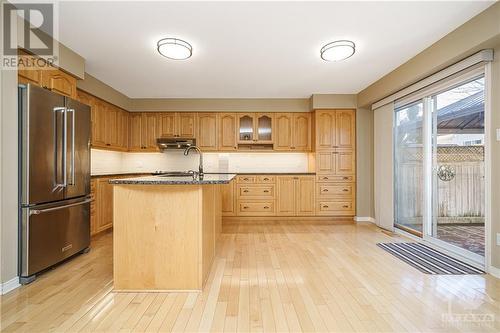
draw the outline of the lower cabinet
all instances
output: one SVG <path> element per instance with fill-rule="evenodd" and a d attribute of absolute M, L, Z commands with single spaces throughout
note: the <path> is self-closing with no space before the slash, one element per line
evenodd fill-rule
<path fill-rule="evenodd" d="M 277 216 L 310 216 L 315 215 L 315 176 L 277 176 L 277 186 L 278 190 L 277 195 Z"/>
<path fill-rule="evenodd" d="M 353 175 L 344 176 L 325 174 L 315 175 L 238 175 L 230 184 L 222 186 L 222 215 L 226 217 L 272 217 L 331 216 L 355 216 L 355 183 Z"/>
<path fill-rule="evenodd" d="M 91 197 L 93 200 L 91 203 L 91 236 L 113 227 L 113 186 L 107 182 L 111 179 L 121 178 L 118 176 L 113 176 L 111 177 L 99 177 L 91 179 Z"/>

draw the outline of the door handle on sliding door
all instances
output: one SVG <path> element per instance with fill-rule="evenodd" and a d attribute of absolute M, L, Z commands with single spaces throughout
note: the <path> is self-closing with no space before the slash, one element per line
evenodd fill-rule
<path fill-rule="evenodd" d="M 73 109 L 67 109 L 66 112 L 71 113 L 72 117 L 71 138 L 71 162 L 70 166 L 71 170 L 71 181 L 67 184 L 70 185 L 75 185 L 75 110 Z"/>

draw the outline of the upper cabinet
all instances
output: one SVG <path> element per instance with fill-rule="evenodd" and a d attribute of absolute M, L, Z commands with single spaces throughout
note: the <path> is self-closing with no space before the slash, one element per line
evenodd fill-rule
<path fill-rule="evenodd" d="M 151 151 L 155 152 L 158 151 L 156 142 L 159 116 L 155 113 L 129 113 L 129 134 L 128 138 L 129 142 L 129 151 Z"/>
<path fill-rule="evenodd" d="M 219 113 L 218 130 L 218 150 L 225 151 L 233 151 L 237 150 L 237 117 L 235 113 Z"/>
<path fill-rule="evenodd" d="M 205 151 L 213 151 L 217 150 L 218 146 L 217 142 L 218 140 L 218 121 L 217 113 L 199 113 L 197 119 L 198 117 L 198 123 L 197 127 L 198 129 L 198 133 L 196 136 L 196 143 L 199 148 Z"/>
<path fill-rule="evenodd" d="M 316 136 L 316 150 L 330 150 L 334 149 L 353 150 L 355 147 L 355 110 L 315 110 Z"/>
<path fill-rule="evenodd" d="M 273 140 L 274 114 L 270 113 L 242 113 L 238 115 L 238 127 L 237 142 L 240 144 L 247 145 L 260 144 L 260 148 L 272 148 Z"/>
<path fill-rule="evenodd" d="M 275 116 L 275 131 L 274 148 L 275 150 L 298 151 L 311 151 L 311 113 L 277 113 Z"/>
<path fill-rule="evenodd" d="M 76 78 L 50 65 L 45 65 L 44 60 L 23 51 L 19 51 L 19 60 L 18 77 L 20 83 L 29 83 L 37 85 L 53 91 L 62 95 L 77 99 L 76 82 Z"/>
<path fill-rule="evenodd" d="M 173 137 L 194 138 L 196 135 L 196 113 L 175 113 L 158 113 L 158 137 L 162 137 L 166 138 Z"/>

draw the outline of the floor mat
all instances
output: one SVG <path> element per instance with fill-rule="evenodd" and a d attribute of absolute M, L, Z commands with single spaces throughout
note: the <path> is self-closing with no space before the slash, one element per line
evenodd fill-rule
<path fill-rule="evenodd" d="M 417 269 L 423 273 L 437 275 L 452 275 L 475 274 L 484 274 L 483 271 L 431 248 L 423 244 L 417 243 L 377 243 L 377 245 L 386 251 Z"/>

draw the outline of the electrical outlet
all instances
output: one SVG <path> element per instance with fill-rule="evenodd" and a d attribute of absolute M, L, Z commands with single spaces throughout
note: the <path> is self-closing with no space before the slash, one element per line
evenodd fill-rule
<path fill-rule="evenodd" d="M 497 233 L 496 236 L 496 245 L 499 246 L 500 246 L 500 233 Z"/>

